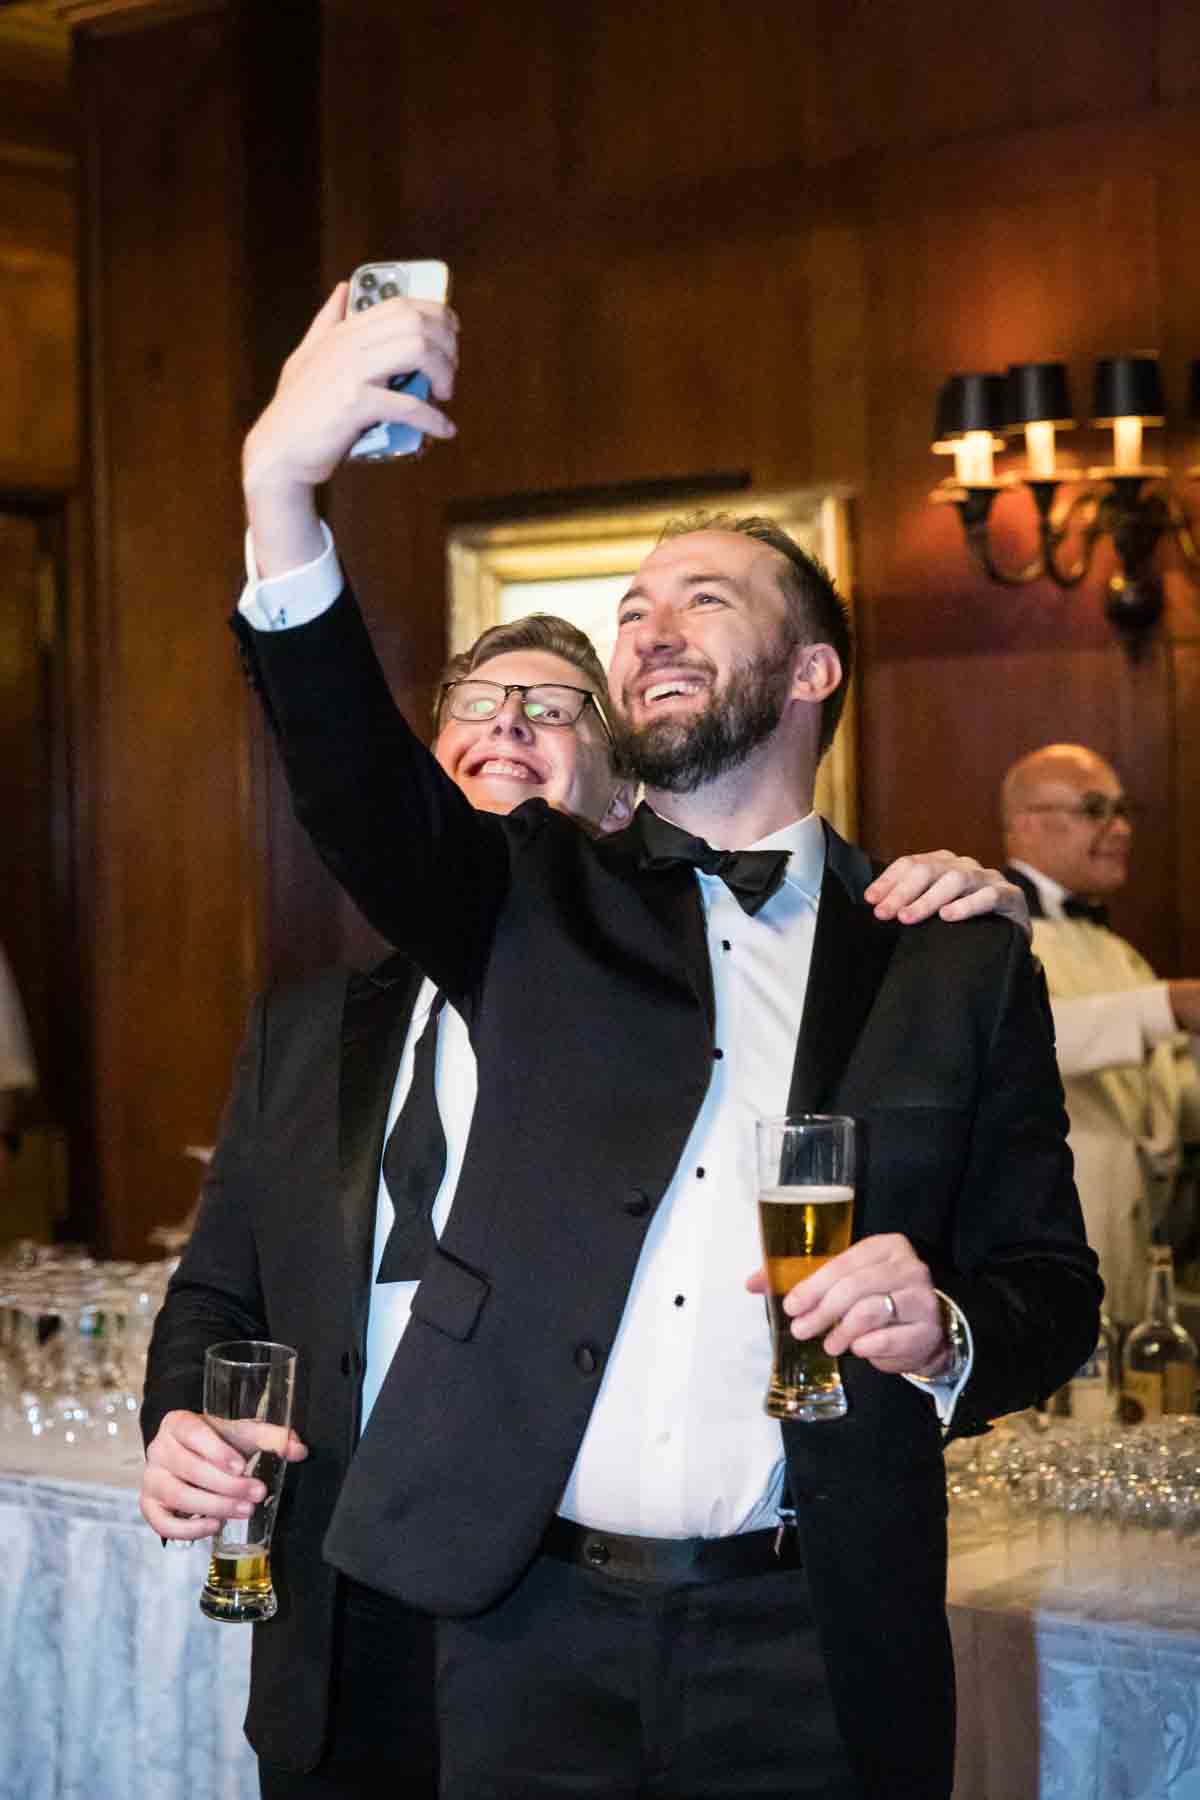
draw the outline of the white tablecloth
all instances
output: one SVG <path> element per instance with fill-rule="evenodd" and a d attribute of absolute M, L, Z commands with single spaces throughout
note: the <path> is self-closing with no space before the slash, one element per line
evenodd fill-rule
<path fill-rule="evenodd" d="M 954 1800 L 1200 1800 L 1200 1569 L 1195 1572 L 1195 1591 L 1169 1601 L 1123 1585 L 1117 1556 L 1098 1584 L 1070 1586 L 1030 1543 L 954 1555 L 951 1566 L 950 1615 L 959 1691 L 959 1747 Z"/>
<path fill-rule="evenodd" d="M 165 1550 L 136 1512 L 137 1469 L 101 1469 L 105 1481 L 0 1473 L 0 1800 L 258 1800 L 257 1763 L 241 1732 L 248 1686 L 250 1628 L 209 1622 L 196 1605 L 206 1566 L 204 1549 Z"/>
<path fill-rule="evenodd" d="M 197 1610 L 206 1550 L 164 1550 L 136 1512 L 140 1457 L 123 1467 L 80 1464 L 73 1479 L 0 1471 L 0 1800 L 258 1800 L 256 1763 L 241 1729 L 248 1685 L 250 1629 L 209 1622 Z M 951 1564 L 950 1615 L 959 1684 L 959 1752 L 955 1800 L 1200 1800 L 1200 1569 L 1195 1591 L 1174 1606 L 1119 1586 L 1116 1569 L 1108 1592 L 1067 1587 L 1031 1544 L 956 1551 Z"/>

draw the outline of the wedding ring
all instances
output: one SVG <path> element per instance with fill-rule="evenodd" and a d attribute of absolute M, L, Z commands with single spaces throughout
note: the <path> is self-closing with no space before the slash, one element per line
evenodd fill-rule
<path fill-rule="evenodd" d="M 888 1314 L 886 1323 L 889 1325 L 896 1322 L 898 1317 L 898 1309 L 895 1300 L 890 1292 L 886 1292 L 881 1295 Z"/>

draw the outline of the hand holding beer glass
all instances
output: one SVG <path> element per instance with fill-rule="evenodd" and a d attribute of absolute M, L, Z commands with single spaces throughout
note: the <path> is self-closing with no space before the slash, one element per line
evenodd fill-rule
<path fill-rule="evenodd" d="M 278 1607 L 270 1572 L 270 1542 L 285 1470 L 298 1353 L 289 1346 L 258 1340 L 226 1342 L 211 1347 L 206 1351 L 203 1406 L 206 1421 L 231 1448 L 246 1459 L 243 1473 L 264 1483 L 266 1494 L 249 1516 L 225 1519 L 213 1540 L 208 1573 L 199 1606 L 208 1617 L 227 1622 L 261 1622 L 273 1617 Z"/>
<path fill-rule="evenodd" d="M 770 1417 L 809 1422 L 842 1417 L 848 1409 L 836 1359 L 825 1352 L 820 1341 L 794 1338 L 783 1301 L 792 1288 L 850 1245 L 853 1219 L 854 1177 L 854 1119 L 835 1115 L 797 1115 L 758 1121 L 759 1216 L 767 1286 L 766 1297 L 773 1344 L 772 1371 L 763 1407 Z"/>

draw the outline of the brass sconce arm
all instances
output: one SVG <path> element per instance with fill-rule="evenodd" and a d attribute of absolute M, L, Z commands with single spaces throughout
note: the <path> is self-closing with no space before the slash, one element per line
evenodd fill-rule
<path fill-rule="evenodd" d="M 979 568 L 990 580 L 1004 586 L 1024 586 L 1047 577 L 1066 590 L 1077 585 L 1086 575 L 1097 539 L 1103 534 L 1100 519 L 1103 504 L 1091 490 L 1078 494 L 1057 520 L 1052 513 L 1060 481 L 1049 477 L 1026 480 L 1036 507 L 1039 543 L 1037 553 L 1022 568 L 1002 569 L 993 556 L 989 533 L 991 507 L 1000 489 L 999 485 L 962 487 L 950 495 L 959 513 L 968 547 Z M 1088 513 L 1080 556 L 1073 568 L 1061 569 L 1056 554 L 1080 515 Z"/>
<path fill-rule="evenodd" d="M 1179 545 L 1186 562 L 1195 570 L 1200 570 L 1200 551 L 1193 536 L 1190 521 L 1174 497 L 1170 496 L 1168 500 L 1169 526 Z"/>

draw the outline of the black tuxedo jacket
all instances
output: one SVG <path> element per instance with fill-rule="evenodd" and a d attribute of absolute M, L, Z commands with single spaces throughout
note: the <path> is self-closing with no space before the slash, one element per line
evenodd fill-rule
<path fill-rule="evenodd" d="M 409 960 L 398 955 L 369 975 L 336 970 L 260 997 L 251 1012 L 193 1233 L 156 1323 L 149 1356 L 141 1427 L 147 1444 L 171 1409 L 202 1410 L 204 1350 L 229 1338 L 269 1338 L 299 1349 L 294 1421 L 310 1452 L 286 1477 L 273 1541 L 272 1569 L 281 1609 L 273 1621 L 255 1628 L 247 1732 L 259 1755 L 283 1768 L 311 1769 L 320 1755 L 328 1717 L 334 1634 L 336 1572 L 320 1553 L 357 1438 L 378 1180 L 389 1104 L 421 974 Z"/>
<path fill-rule="evenodd" d="M 443 988 L 468 1020 L 480 1068 L 479 1096 L 453 1211 L 335 1508 L 325 1545 L 328 1559 L 357 1578 L 434 1613 L 465 1614 L 492 1605 L 528 1567 L 573 1466 L 651 1216 L 669 1183 L 707 1088 L 714 1050 L 711 983 L 701 902 L 691 870 L 640 871 L 631 833 L 596 841 L 537 801 L 502 819 L 475 813 L 399 719 L 352 599 L 345 595 L 324 617 L 291 632 L 242 637 L 283 751 L 298 813 L 363 912 Z M 955 1425 L 971 1430 L 1052 1390 L 1075 1370 L 1095 1342 L 1100 1286 L 1076 1201 L 1044 987 L 1022 936 L 1004 920 L 905 929 L 877 922 L 860 897 L 871 873 L 865 857 L 832 833 L 789 1108 L 851 1112 L 862 1124 L 856 1231 L 904 1231 L 970 1319 L 977 1358 Z M 907 1383 L 847 1359 L 847 1418 L 783 1431 L 810 1584 L 840 1723 L 869 1795 L 949 1795 L 952 1757 L 952 1672 L 944 1613 L 945 1501 L 939 1430 L 930 1401 Z M 315 1247 L 296 1236 L 286 1252 L 293 1278 L 311 1292 Z M 720 1381 L 721 1345 L 713 1344 L 710 1380 Z"/>

